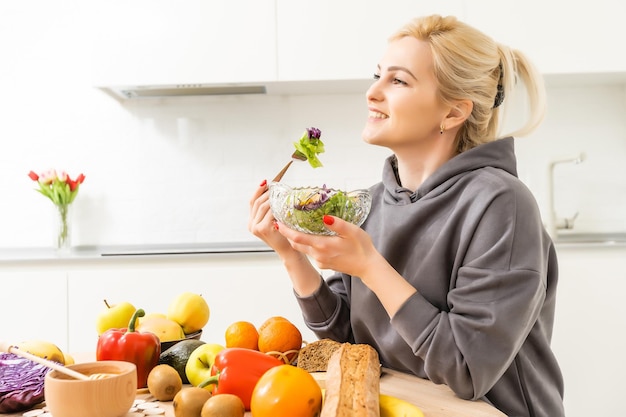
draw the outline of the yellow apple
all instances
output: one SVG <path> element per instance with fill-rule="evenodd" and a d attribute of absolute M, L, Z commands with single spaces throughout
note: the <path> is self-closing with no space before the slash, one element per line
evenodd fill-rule
<path fill-rule="evenodd" d="M 181 325 L 185 334 L 190 334 L 200 330 L 208 323 L 210 315 L 210 310 L 207 302 L 201 295 L 189 292 L 183 292 L 173 299 L 168 308 L 167 313 L 167 318 L 175 321 Z"/>
<path fill-rule="evenodd" d="M 96 328 L 99 335 L 110 329 L 115 328 L 119 329 L 128 327 L 130 321 L 136 309 L 130 302 L 123 302 L 109 306 L 108 301 L 104 300 L 106 307 L 98 316 L 96 322 Z"/>
<path fill-rule="evenodd" d="M 189 357 L 185 367 L 185 373 L 191 385 L 196 386 L 208 379 L 211 375 L 211 369 L 215 361 L 215 358 L 218 353 L 226 347 L 218 344 L 211 344 L 207 343 L 195 348 Z M 213 386 L 209 384 L 206 389 L 212 390 Z"/>
<path fill-rule="evenodd" d="M 166 342 L 184 339 L 185 335 L 181 326 L 175 321 L 165 318 L 157 316 L 147 318 L 143 318 L 136 327 L 136 330 L 143 333 L 148 332 L 155 334 L 159 338 L 160 342 Z"/>
<path fill-rule="evenodd" d="M 59 347 L 52 343 L 47 341 L 39 340 L 27 340 L 29 341 L 24 341 L 16 345 L 19 349 L 40 357 L 65 365 L 65 356 Z"/>

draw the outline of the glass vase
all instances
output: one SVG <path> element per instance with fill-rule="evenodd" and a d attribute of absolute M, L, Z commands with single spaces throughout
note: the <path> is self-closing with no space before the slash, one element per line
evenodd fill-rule
<path fill-rule="evenodd" d="M 54 248 L 59 252 L 68 252 L 71 247 L 71 226 L 70 205 L 57 205 L 57 222 L 55 230 Z"/>

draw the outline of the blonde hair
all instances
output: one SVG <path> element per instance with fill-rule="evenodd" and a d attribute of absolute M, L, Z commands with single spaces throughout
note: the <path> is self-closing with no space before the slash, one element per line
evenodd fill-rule
<path fill-rule="evenodd" d="M 541 76 L 526 56 L 519 51 L 498 43 L 488 36 L 451 16 L 432 15 L 413 19 L 391 37 L 390 41 L 409 36 L 425 41 L 430 45 L 434 63 L 434 73 L 439 85 L 440 99 L 445 103 L 452 103 L 456 100 L 470 99 L 473 103 L 473 109 L 456 136 L 458 152 L 462 152 L 484 143 L 506 136 L 524 136 L 533 131 L 543 120 L 546 107 L 545 87 Z M 507 104 L 510 105 L 517 81 L 522 81 L 527 94 L 529 109 L 527 122 L 515 131 L 500 135 L 499 129 Z M 504 93 L 504 101 L 499 105 L 495 105 L 499 87 Z"/>

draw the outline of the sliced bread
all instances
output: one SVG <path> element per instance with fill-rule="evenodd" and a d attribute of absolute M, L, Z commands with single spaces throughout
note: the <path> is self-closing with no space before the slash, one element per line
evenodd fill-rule
<path fill-rule="evenodd" d="M 300 349 L 297 360 L 297 366 L 309 372 L 324 372 L 327 370 L 328 362 L 331 356 L 342 344 L 339 342 L 329 339 L 321 339 L 316 341 L 308 343 Z"/>

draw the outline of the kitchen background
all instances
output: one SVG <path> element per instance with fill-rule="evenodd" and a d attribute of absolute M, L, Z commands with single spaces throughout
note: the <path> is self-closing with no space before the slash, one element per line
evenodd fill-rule
<path fill-rule="evenodd" d="M 626 164 L 626 56 L 620 49 L 626 33 L 616 0 L 598 0 L 575 9 L 569 2 L 471 0 L 366 2 L 264 0 L 254 1 L 48 1 L 4 2 L 0 7 L 0 137 L 0 259 L 2 338 L 49 338 L 70 351 L 92 349 L 92 327 L 103 298 L 127 299 L 158 310 L 178 289 L 205 293 L 214 315 L 203 339 L 218 338 L 229 322 L 244 318 L 259 323 L 268 315 L 284 315 L 301 324 L 284 272 L 272 253 L 242 253 L 140 257 L 73 256 L 57 259 L 39 254 L 53 243 L 54 206 L 35 191 L 27 172 L 54 168 L 87 175 L 72 209 L 72 242 L 77 250 L 102 247 L 161 248 L 231 247 L 241 243 L 259 244 L 246 230 L 249 196 L 262 180 L 272 178 L 289 159 L 293 143 L 308 126 L 320 127 L 327 152 L 320 157 L 325 167 L 314 170 L 305 163 L 294 164 L 283 181 L 294 184 L 327 184 L 342 188 L 365 188 L 378 180 L 386 150 L 365 145 L 359 137 L 367 113 L 364 94 L 389 34 L 411 16 L 430 13 L 454 14 L 531 56 L 545 75 L 549 97 L 547 119 L 535 133 L 517 141 L 520 178 L 532 189 L 548 225 L 554 218 L 575 218 L 573 230 L 560 231 L 557 246 L 561 260 L 561 285 L 554 344 L 565 371 L 567 416 L 626 415 L 618 401 L 623 389 L 626 316 L 618 308 L 618 294 L 626 288 Z M 125 99 L 105 87 L 192 84 L 200 83 L 217 88 L 264 86 L 268 94 L 196 96 Z M 522 100 L 506 121 L 511 128 L 524 116 Z M 315 337 L 301 325 L 307 339 Z"/>

